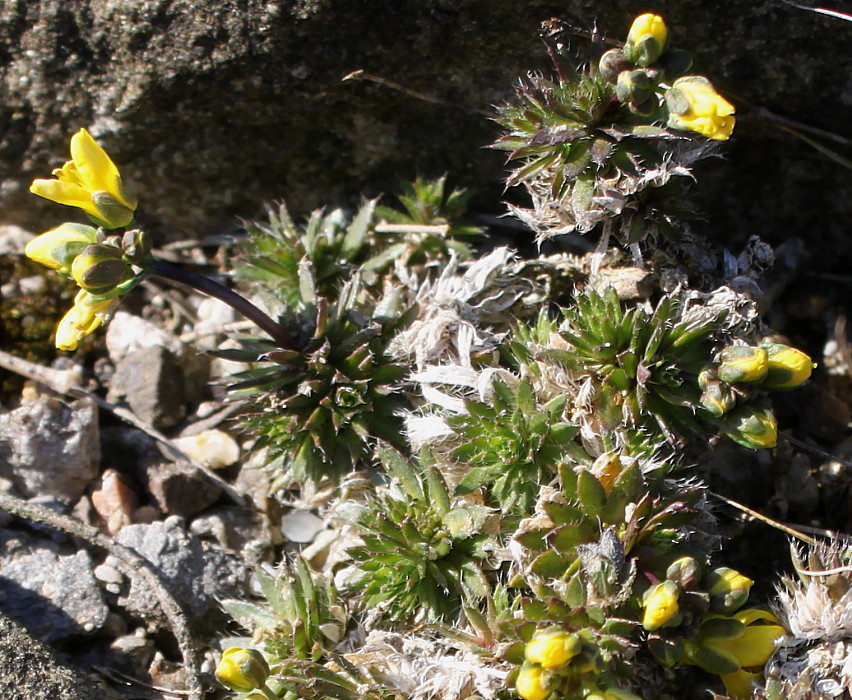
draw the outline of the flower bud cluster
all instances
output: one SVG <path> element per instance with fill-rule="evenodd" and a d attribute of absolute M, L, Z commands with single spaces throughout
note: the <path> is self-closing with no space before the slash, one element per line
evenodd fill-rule
<path fill-rule="evenodd" d="M 609 50 L 601 57 L 598 67 L 602 78 L 615 85 L 616 96 L 633 114 L 649 118 L 665 106 L 669 126 L 676 129 L 693 131 L 715 140 L 725 140 L 730 137 L 735 123 L 734 107 L 716 92 L 711 83 L 704 76 L 686 75 L 692 66 L 692 56 L 687 52 L 670 46 L 668 30 L 662 17 L 650 12 L 635 18 L 623 47 Z"/>
<path fill-rule="evenodd" d="M 600 690 L 597 685 L 603 666 L 601 654 L 595 645 L 584 640 L 580 633 L 569 631 L 558 625 L 537 630 L 524 648 L 525 660 L 519 671 L 516 681 L 516 691 L 523 700 L 545 700 L 554 696 L 567 686 L 576 687 L 578 683 L 592 690 L 593 696 L 613 700 L 638 700 L 635 695 L 616 687 Z"/>
<path fill-rule="evenodd" d="M 56 332 L 56 348 L 69 351 L 75 350 L 82 339 L 94 331 L 110 317 L 122 294 L 135 284 L 138 277 L 132 269 L 132 264 L 141 260 L 151 250 L 147 235 L 138 230 L 128 230 L 120 237 L 84 224 L 65 223 L 29 241 L 24 253 L 33 260 L 72 278 L 80 289 L 73 306 L 61 320 Z"/>
<path fill-rule="evenodd" d="M 72 351 L 78 347 L 79 342 L 107 321 L 121 298 L 141 277 L 133 272 L 132 265 L 144 261 L 150 251 L 149 238 L 140 230 L 124 230 L 133 220 L 138 201 L 124 189 L 118 169 L 107 154 L 84 128 L 71 138 L 71 160 L 52 172 L 56 179 L 36 179 L 30 188 L 33 193 L 58 203 L 81 208 L 98 227 L 67 222 L 36 237 L 26 245 L 25 254 L 32 260 L 72 278 L 80 288 L 73 306 L 58 324 L 56 335 L 56 348 Z"/>
<path fill-rule="evenodd" d="M 771 407 L 762 395 L 763 390 L 791 390 L 807 381 L 815 364 L 808 355 L 798 349 L 779 343 L 765 343 L 759 346 L 736 345 L 727 347 L 719 354 L 718 361 L 704 367 L 697 379 L 702 392 L 700 402 L 703 408 L 719 421 L 724 432 L 736 442 L 752 449 L 773 447 L 777 439 L 777 426 Z"/>

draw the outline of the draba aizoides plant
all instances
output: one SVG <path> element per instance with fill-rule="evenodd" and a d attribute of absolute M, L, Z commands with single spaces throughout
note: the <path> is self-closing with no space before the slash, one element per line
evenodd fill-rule
<path fill-rule="evenodd" d="M 421 700 L 630 700 L 685 696 L 696 687 L 735 698 L 774 697 L 848 683 L 848 672 L 829 666 L 829 657 L 849 638 L 848 552 L 836 546 L 795 555 L 802 583 L 788 580 L 774 612 L 753 599 L 751 574 L 725 565 L 724 539 L 709 491 L 691 460 L 728 437 L 748 450 L 772 449 L 780 439 L 772 393 L 794 389 L 808 380 L 815 364 L 805 353 L 772 339 L 757 314 L 733 320 L 738 304 L 756 308 L 711 259 L 694 281 L 684 251 L 698 239 L 689 229 L 693 165 L 733 134 L 735 109 L 702 75 L 692 75 L 690 55 L 675 47 L 660 15 L 636 17 L 624 43 L 577 70 L 527 76 L 495 117 L 503 132 L 495 144 L 512 162 L 508 184 L 522 186 L 531 202 L 509 208 L 540 242 L 571 232 L 598 237 L 594 252 L 581 257 L 556 254 L 525 260 L 509 248 L 476 249 L 488 237 L 460 221 L 468 197 L 441 179 L 404 185 L 399 210 L 366 200 L 353 214 L 337 209 L 316 212 L 301 226 L 279 205 L 264 222 L 250 224 L 235 259 L 234 278 L 243 295 L 154 258 L 149 235 L 133 225 L 137 200 L 125 191 L 115 165 L 84 129 L 72 137 L 72 161 L 32 186 L 35 193 L 84 210 L 93 224 L 66 223 L 32 240 L 26 254 L 74 280 L 81 291 L 57 330 L 57 347 L 70 351 L 105 322 L 125 294 L 149 275 L 164 275 L 222 299 L 246 315 L 265 334 L 236 336 L 216 354 L 244 364 L 227 382 L 231 397 L 247 400 L 241 419 L 282 503 L 294 496 L 315 507 L 332 533 L 326 549 L 257 572 L 257 601 L 226 601 L 224 607 L 251 636 L 225 640 L 215 677 L 238 698 Z M 642 293 L 606 284 L 626 269 L 648 273 L 653 289 Z M 819 631 L 816 610 L 833 628 Z M 757 285 L 753 269 L 736 270 Z"/>

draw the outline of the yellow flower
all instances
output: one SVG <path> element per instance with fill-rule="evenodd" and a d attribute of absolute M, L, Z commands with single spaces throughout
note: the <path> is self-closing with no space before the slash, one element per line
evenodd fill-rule
<path fill-rule="evenodd" d="M 666 99 L 669 110 L 668 125 L 677 129 L 693 131 L 715 140 L 726 140 L 730 137 L 735 124 L 735 107 L 718 94 L 710 82 L 702 76 L 686 76 L 676 80 L 666 94 Z"/>
<path fill-rule="evenodd" d="M 760 680 L 762 676 L 761 670 L 775 651 L 777 641 L 787 633 L 774 615 L 766 611 L 755 609 L 747 609 L 736 613 L 733 617 L 745 626 L 742 633 L 732 638 L 717 639 L 713 638 L 704 640 L 703 645 L 736 660 L 741 668 L 737 671 L 720 675 L 729 694 L 736 698 L 752 698 L 752 680 Z M 752 672 L 745 669 L 757 669 Z"/>
<path fill-rule="evenodd" d="M 71 264 L 80 252 L 89 245 L 96 242 L 97 234 L 96 229 L 87 225 L 72 223 L 65 223 L 32 239 L 25 247 L 25 255 L 36 262 L 65 274 L 70 274 Z"/>
<path fill-rule="evenodd" d="M 548 671 L 539 665 L 525 662 L 520 671 L 516 681 L 516 692 L 525 700 L 544 700 L 550 696 L 554 687 L 552 684 L 554 679 Z"/>
<path fill-rule="evenodd" d="M 642 624 L 645 630 L 653 631 L 669 623 L 679 621 L 679 605 L 678 600 L 680 588 L 674 581 L 666 580 L 651 587 L 645 594 L 643 601 L 644 612 Z"/>
<path fill-rule="evenodd" d="M 577 634 L 567 632 L 561 628 L 555 627 L 537 631 L 527 644 L 525 650 L 525 656 L 527 660 L 538 664 L 545 668 L 555 668 L 566 664 L 582 650 L 582 642 Z"/>
<path fill-rule="evenodd" d="M 668 36 L 665 22 L 661 16 L 650 13 L 646 13 L 637 17 L 631 26 L 624 49 L 625 56 L 640 66 L 647 66 L 657 60 L 664 51 Z"/>
<path fill-rule="evenodd" d="M 53 170 L 56 180 L 36 179 L 29 190 L 37 195 L 65 205 L 82 208 L 96 223 L 110 229 L 125 227 L 132 221 L 137 201 L 124 190 L 120 174 L 112 160 L 84 128 L 71 138 L 71 159 L 63 167 Z"/>
<path fill-rule="evenodd" d="M 68 351 L 76 350 L 81 340 L 96 330 L 110 314 L 119 301 L 119 297 L 117 293 L 104 296 L 95 296 L 82 289 L 75 298 L 74 304 L 61 320 L 57 328 L 55 345 L 58 349 Z"/>
<path fill-rule="evenodd" d="M 769 389 L 778 390 L 794 389 L 799 386 L 809 378 L 813 369 L 816 365 L 808 355 L 798 349 L 782 344 L 775 343 L 764 346 L 768 355 L 768 372 L 762 385 Z"/>
<path fill-rule="evenodd" d="M 720 353 L 720 364 L 717 370 L 718 377 L 723 381 L 729 384 L 742 382 L 751 383 L 759 382 L 765 378 L 768 370 L 768 354 L 765 348 L 761 347 L 741 346 L 728 346 Z"/>
<path fill-rule="evenodd" d="M 215 671 L 215 677 L 220 683 L 231 690 L 238 692 L 247 692 L 264 687 L 270 672 L 269 667 L 263 655 L 258 650 L 233 647 L 224 651 L 221 659 Z"/>

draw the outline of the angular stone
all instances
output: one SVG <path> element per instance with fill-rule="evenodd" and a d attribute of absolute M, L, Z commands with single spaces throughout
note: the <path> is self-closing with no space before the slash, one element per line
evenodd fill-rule
<path fill-rule="evenodd" d="M 92 403 L 82 400 L 68 403 L 50 396 L 41 396 L 33 401 L 25 403 L 15 410 L 0 415 L 0 477 L 9 479 L 24 497 L 49 496 L 69 505 L 77 501 L 90 481 L 96 476 L 100 455 L 97 407 Z"/>
<path fill-rule="evenodd" d="M 221 488 L 202 475 L 198 469 L 185 462 L 162 462 L 149 466 L 147 470 L 148 489 L 160 510 L 167 514 L 188 517 L 204 509 L 216 501 L 221 493 Z"/>
<path fill-rule="evenodd" d="M 178 359 L 170 350 L 158 345 L 149 348 L 130 351 L 118 361 L 107 398 L 114 402 L 126 401 L 133 413 L 142 420 L 158 428 L 165 428 L 173 426 L 181 420 L 185 414 L 185 395 L 182 369 Z"/>
<path fill-rule="evenodd" d="M 188 457 L 195 462 L 211 469 L 222 469 L 235 463 L 240 458 L 240 448 L 238 443 L 228 434 L 220 430 L 206 430 L 198 434 L 174 439 L 173 443 Z"/>
<path fill-rule="evenodd" d="M 109 610 L 103 600 L 92 570 L 92 561 L 84 549 L 72 555 L 63 554 L 56 543 L 20 532 L 0 531 L 0 571 L 0 598 L 3 611 L 24 626 L 35 636 L 46 643 L 99 631 L 106 622 Z"/>
<path fill-rule="evenodd" d="M 104 473 L 100 481 L 100 486 L 91 493 L 92 503 L 104 527 L 109 534 L 114 535 L 123 527 L 132 523 L 138 499 L 135 493 L 116 470 L 108 469 Z"/>
<path fill-rule="evenodd" d="M 219 599 L 245 596 L 248 578 L 248 568 L 235 557 L 213 547 L 203 547 L 199 540 L 182 529 L 174 517 L 164 521 L 145 525 L 135 524 L 123 528 L 116 537 L 117 542 L 133 549 L 152 563 L 159 571 L 169 589 L 187 613 L 190 623 L 199 634 L 219 630 L 226 619 L 218 603 Z M 127 596 L 118 600 L 130 613 L 152 620 L 163 620 L 155 595 L 140 578 L 133 578 Z"/>
<path fill-rule="evenodd" d="M 27 186 L 67 158 L 69 136 L 81 126 L 89 127 L 118 163 L 128 187 L 140 195 L 151 228 L 181 239 L 189 232 L 209 232 L 256 211 L 262 202 L 286 196 L 297 216 L 331 200 L 354 200 L 363 191 L 393 191 L 401 172 L 455 172 L 482 197 L 498 200 L 503 155 L 481 148 L 495 137 L 494 125 L 477 111 L 506 99 L 517 76 L 548 64 L 537 30 L 541 21 L 557 14 L 574 25 L 595 26 L 613 40 L 623 40 L 633 15 L 647 8 L 639 4 L 538 0 L 516 3 L 471 0 L 363 3 L 352 0 L 226 0 L 202 4 L 188 0 L 21 0 L 0 3 L 0 91 L 4 95 L 0 108 L 0 207 L 11 222 L 37 229 L 59 216 L 54 205 L 30 196 Z M 673 42 L 696 55 L 695 71 L 708 76 L 727 96 L 747 95 L 754 105 L 840 135 L 846 133 L 852 86 L 847 79 L 848 36 L 844 23 L 773 0 L 730 0 L 721 17 L 718 1 L 700 0 L 679 13 L 674 3 L 666 16 Z M 837 176 L 836 163 L 791 145 L 777 130 L 738 129 L 726 149 L 732 167 L 714 169 L 701 179 L 703 195 L 719 231 L 744 241 L 753 230 L 772 231 L 781 240 L 792 230 L 817 231 L 837 270 L 849 265 L 848 222 L 852 201 L 824 184 Z M 435 104 L 373 82 L 340 79 L 359 68 L 448 103 Z M 586 58 L 588 43 L 568 35 L 572 48 Z M 761 188 L 754 188 L 754 172 L 760 172 Z"/>

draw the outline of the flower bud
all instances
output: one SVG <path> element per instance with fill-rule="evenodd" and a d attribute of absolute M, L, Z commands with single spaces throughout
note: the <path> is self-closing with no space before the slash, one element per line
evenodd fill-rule
<path fill-rule="evenodd" d="M 622 50 L 617 48 L 606 51 L 601 57 L 599 63 L 599 70 L 603 78 L 610 83 L 615 84 L 620 73 L 633 67 L 634 64 L 626 58 Z"/>
<path fill-rule="evenodd" d="M 642 624 L 645 630 L 653 631 L 672 622 L 678 623 L 680 617 L 678 599 L 681 588 L 673 581 L 667 580 L 652 586 L 644 595 L 642 604 L 644 608 Z"/>
<path fill-rule="evenodd" d="M 552 627 L 542 630 L 538 630 L 527 644 L 525 650 L 525 657 L 528 661 L 536 663 L 547 669 L 556 668 L 566 664 L 582 650 L 582 641 L 576 633 L 570 633 L 559 627 Z"/>
<path fill-rule="evenodd" d="M 775 390 L 787 390 L 797 388 L 810 377 L 812 370 L 816 365 L 808 355 L 798 349 L 782 344 L 774 343 L 762 346 L 767 350 L 768 360 L 768 370 L 762 385 L 767 388 Z"/>
<path fill-rule="evenodd" d="M 550 696 L 558 681 L 556 678 L 545 669 L 539 665 L 528 662 L 525 662 L 521 668 L 516 681 L 516 692 L 525 700 L 544 700 Z"/>
<path fill-rule="evenodd" d="M 124 232 L 121 238 L 121 248 L 126 258 L 135 264 L 143 262 L 150 252 L 151 246 L 150 236 L 144 231 L 140 229 L 131 229 Z"/>
<path fill-rule="evenodd" d="M 759 449 L 775 447 L 777 440 L 777 423 L 771 408 L 758 407 L 747 405 L 739 408 L 726 415 L 722 431 L 731 439 L 741 445 L 750 449 Z"/>
<path fill-rule="evenodd" d="M 668 37 L 667 28 L 662 17 L 651 13 L 646 13 L 636 18 L 631 27 L 624 48 L 625 57 L 640 66 L 646 66 L 656 61 L 664 51 Z"/>
<path fill-rule="evenodd" d="M 74 260 L 71 267 L 71 273 L 73 278 L 81 288 L 93 294 L 104 294 L 128 278 L 130 270 L 128 265 L 123 259 L 122 251 L 115 246 L 103 244 L 91 244 L 84 249 Z"/>
<path fill-rule="evenodd" d="M 73 223 L 65 223 L 38 236 L 27 243 L 25 250 L 25 255 L 36 262 L 64 274 L 70 274 L 72 262 L 86 247 L 96 241 L 97 232 L 95 228 L 85 225 Z"/>
<path fill-rule="evenodd" d="M 130 224 L 134 216 L 134 210 L 128 207 L 117 199 L 114 195 L 109 192 L 100 190 L 92 192 L 91 197 L 92 202 L 98 213 L 98 218 L 103 224 L 105 228 L 110 229 L 121 228 Z"/>
<path fill-rule="evenodd" d="M 630 71 L 623 71 L 618 75 L 616 87 L 616 95 L 621 102 L 628 103 L 641 104 L 649 100 L 653 94 L 653 87 L 649 78 L 646 72 L 642 70 L 634 70 Z"/>
<path fill-rule="evenodd" d="M 727 346 L 720 355 L 720 362 L 717 372 L 719 378 L 730 385 L 741 382 L 748 383 L 760 382 L 766 376 L 768 368 L 768 354 L 764 347 L 739 346 Z"/>
<path fill-rule="evenodd" d="M 721 567 L 712 571 L 708 576 L 707 582 L 711 603 L 711 611 L 719 613 L 729 613 L 741 607 L 748 598 L 753 581 L 734 570 L 726 567 Z"/>
<path fill-rule="evenodd" d="M 688 590 L 695 587 L 702 577 L 703 571 L 702 565 L 694 556 L 682 556 L 673 562 L 666 570 L 666 579 L 671 580 L 679 584 L 683 589 Z"/>
<path fill-rule="evenodd" d="M 720 417 L 734 408 L 736 404 L 736 396 L 729 386 L 718 380 L 714 382 L 708 383 L 700 398 L 701 405 L 715 417 Z"/>
<path fill-rule="evenodd" d="M 236 692 L 247 692 L 264 687 L 271 671 L 263 655 L 258 650 L 233 647 L 224 651 L 221 659 L 215 671 L 215 677 L 222 685 Z"/>
<path fill-rule="evenodd" d="M 690 53 L 681 49 L 669 49 L 661 56 L 656 65 L 664 74 L 667 81 L 672 81 L 686 74 L 691 68 L 693 64 L 693 59 Z"/>

